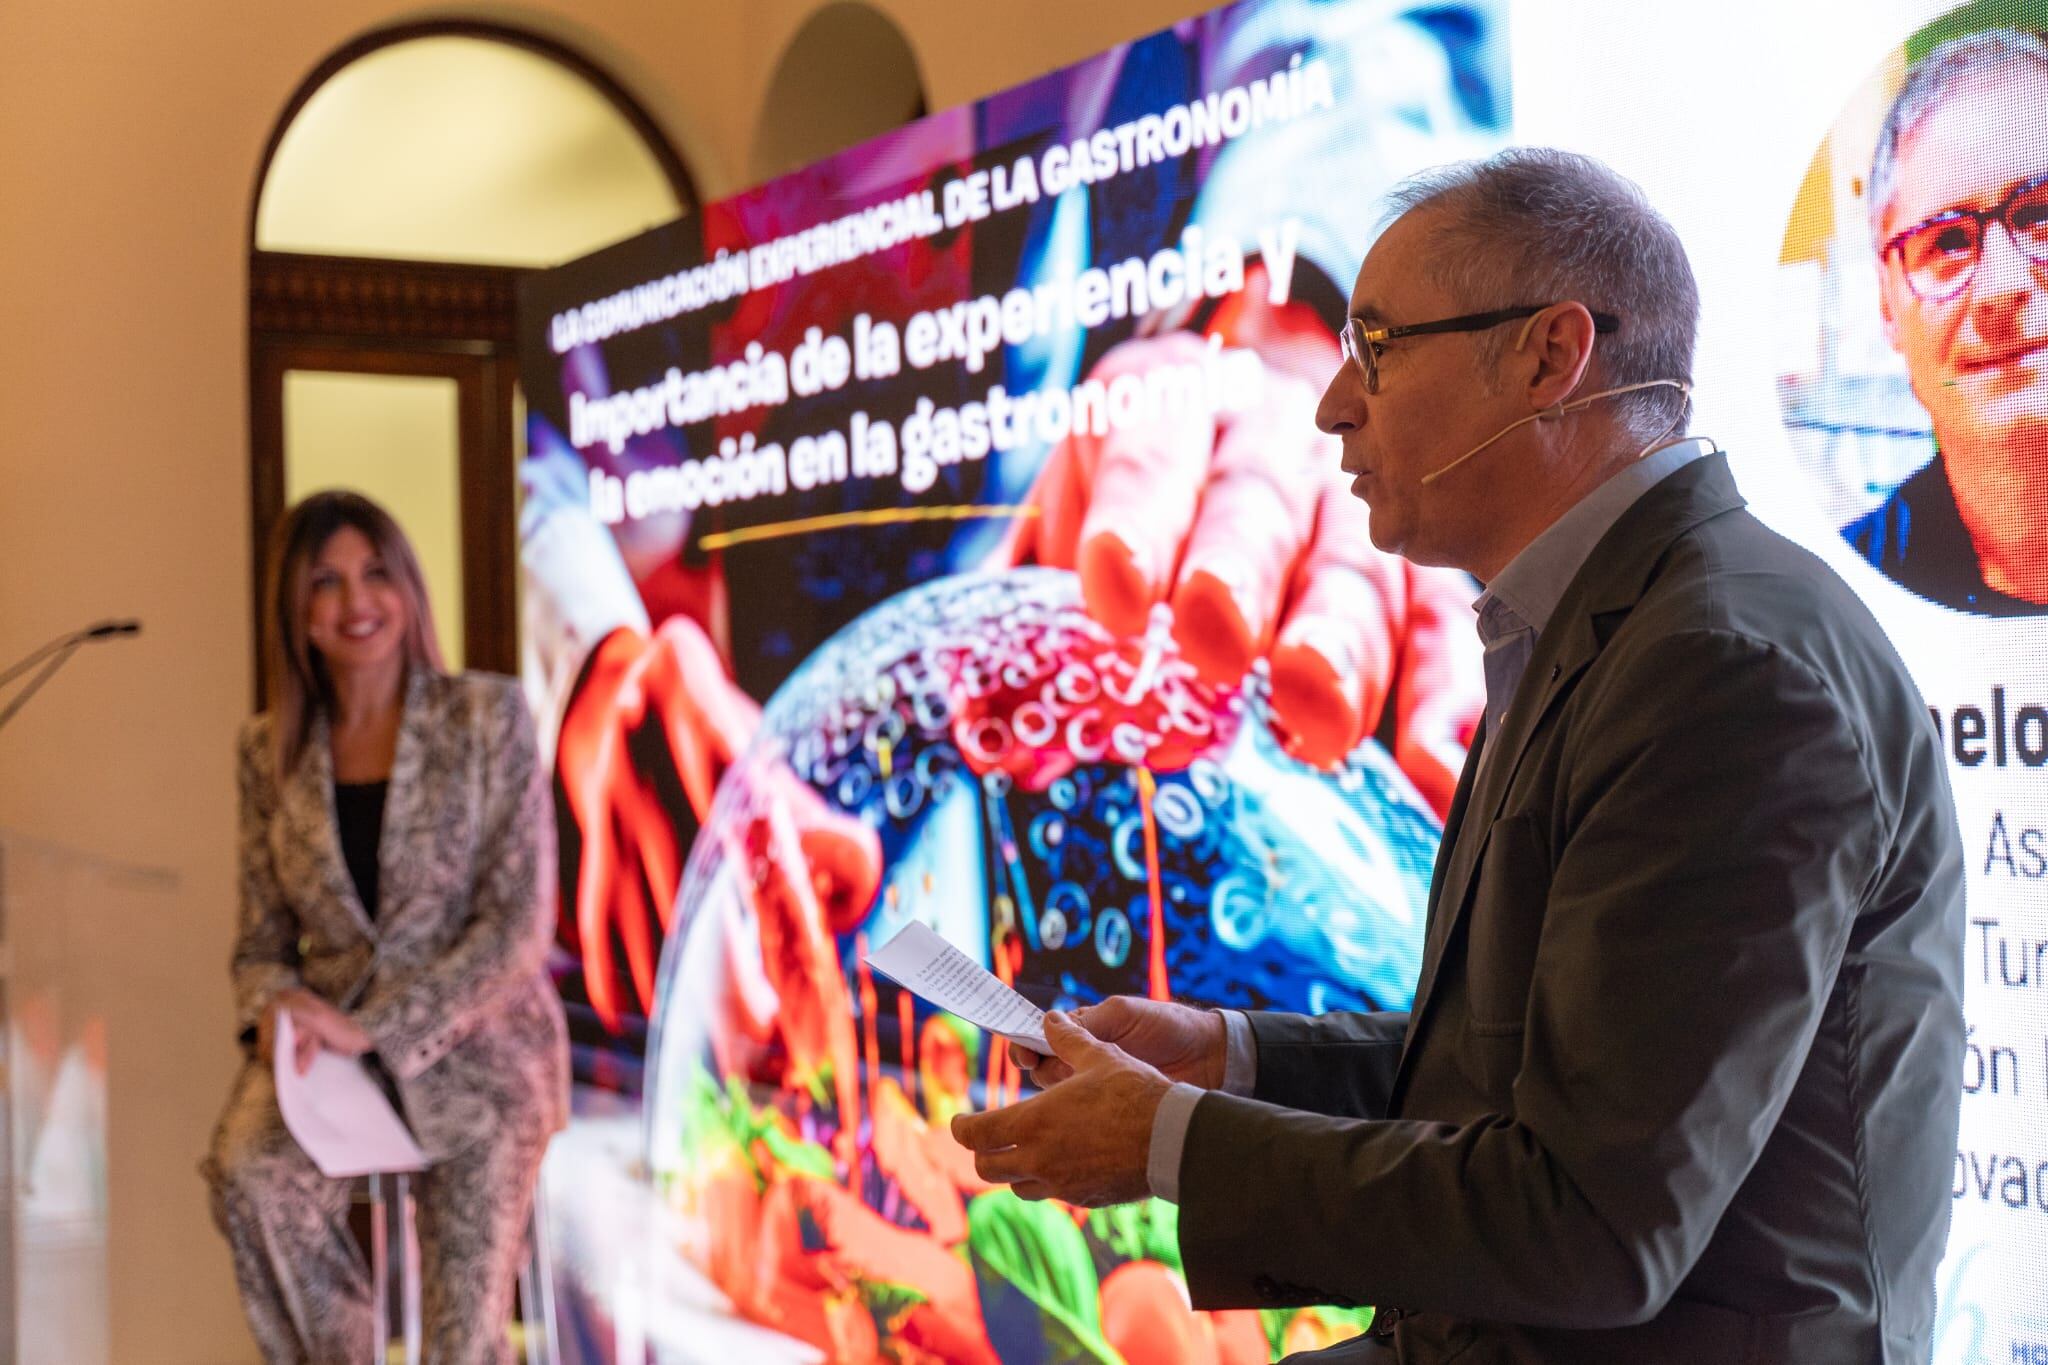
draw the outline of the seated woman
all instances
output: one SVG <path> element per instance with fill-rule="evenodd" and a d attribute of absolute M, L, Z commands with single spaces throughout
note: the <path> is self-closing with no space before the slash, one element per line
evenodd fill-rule
<path fill-rule="evenodd" d="M 417 558 L 391 516 L 359 495 L 328 491 L 299 502 L 281 524 L 272 556 L 268 710 L 244 725 L 239 740 L 241 914 L 231 973 L 249 1059 L 235 1082 L 204 1167 L 256 1340 L 272 1364 L 353 1365 L 371 1358 L 371 1284 L 345 1225 L 349 1183 L 324 1177 L 286 1131 L 276 1103 L 270 1054 L 279 1015 L 290 1015 L 301 1072 L 323 1048 L 380 1067 L 431 1165 L 417 1183 L 424 1347 L 429 1365 L 498 1365 L 507 1358 L 511 1300 L 537 1173 L 549 1137 L 566 1122 L 568 1062 L 563 1012 L 541 965 L 551 939 L 555 849 L 549 790 L 519 686 L 504 677 L 443 672 Z"/>

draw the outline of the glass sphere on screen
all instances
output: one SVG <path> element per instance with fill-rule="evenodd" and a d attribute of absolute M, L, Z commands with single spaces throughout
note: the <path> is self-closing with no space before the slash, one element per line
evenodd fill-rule
<path fill-rule="evenodd" d="M 1155 1203 L 1079 1216 L 984 1186 L 946 1128 L 953 1113 L 1014 1099 L 1024 1086 L 1002 1047 L 871 972 L 862 959 L 913 919 L 923 921 L 1042 1007 L 1068 1009 L 1120 994 L 1293 1011 L 1406 1008 L 1418 970 L 1428 881 L 1440 830 L 1432 811 L 1371 739 L 1326 773 L 1287 757 L 1273 735 L 1262 676 L 1211 687 L 1180 656 L 1163 621 L 1143 639 L 1115 639 L 1085 613 L 1074 575 L 1044 568 L 940 579 L 882 602 L 829 640 L 770 698 L 755 742 L 727 773 L 684 875 L 656 994 L 647 1109 L 648 1163 L 685 1255 L 710 1276 L 738 1314 L 843 1360 L 870 1360 L 896 1340 L 945 1360 L 1117 1359 L 1116 1322 L 1150 1320 L 1129 1307 L 1171 1276 L 1115 1273 L 1130 1261 L 1178 1266 L 1172 1206 Z"/>

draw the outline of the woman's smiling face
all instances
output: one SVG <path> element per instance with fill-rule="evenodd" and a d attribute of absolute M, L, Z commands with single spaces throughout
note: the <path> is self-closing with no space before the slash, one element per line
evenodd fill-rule
<path fill-rule="evenodd" d="M 344 526 L 331 535 L 309 564 L 305 629 L 308 642 L 318 651 L 332 674 L 383 666 L 402 648 L 410 617 L 405 595 L 370 539 L 354 526 Z"/>

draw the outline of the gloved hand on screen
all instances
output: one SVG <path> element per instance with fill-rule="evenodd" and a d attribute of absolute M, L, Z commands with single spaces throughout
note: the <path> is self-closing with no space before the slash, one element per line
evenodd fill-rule
<path fill-rule="evenodd" d="M 745 748 L 759 724 L 760 709 L 730 678 L 712 642 L 693 620 L 671 616 L 648 636 L 629 628 L 616 629 L 598 645 L 565 711 L 557 747 L 557 766 L 581 841 L 575 898 L 576 928 L 588 993 L 601 1018 L 615 1027 L 620 1013 L 613 941 L 616 932 L 641 1009 L 652 1005 L 659 951 L 653 925 L 669 932 L 686 849 L 668 802 L 679 788 L 700 824 L 708 820 L 719 777 Z M 866 825 L 835 813 L 792 776 L 782 794 L 796 833 L 795 840 L 759 840 L 777 884 L 809 886 L 834 931 L 855 924 L 872 899 L 880 878 L 880 847 Z M 783 866 L 795 857 L 804 867 Z"/>
<path fill-rule="evenodd" d="M 1269 305 L 1257 272 L 1210 330 L 1259 351 L 1267 367 L 1262 399 L 1252 410 L 1214 414 L 1197 405 L 1103 435 L 1076 431 L 1054 446 L 1029 498 L 1037 515 L 1021 519 L 1002 552 L 1006 563 L 1034 563 L 1076 570 L 1090 614 L 1119 634 L 1142 633 L 1156 604 L 1170 603 L 1177 645 L 1209 682 L 1234 685 L 1260 656 L 1269 660 L 1275 717 L 1284 747 L 1306 763 L 1331 767 L 1376 726 L 1390 693 L 1397 697 L 1395 759 L 1441 815 L 1447 810 L 1484 695 L 1471 630 L 1470 581 L 1452 571 L 1415 567 L 1371 544 L 1366 506 L 1350 494 L 1334 441 L 1315 430 L 1313 415 L 1320 378 L 1339 362 L 1338 346 L 1318 318 L 1300 304 Z M 1208 344 L 1194 333 L 1174 332 L 1127 341 L 1107 352 L 1090 377 L 1104 380 L 1202 361 Z"/>

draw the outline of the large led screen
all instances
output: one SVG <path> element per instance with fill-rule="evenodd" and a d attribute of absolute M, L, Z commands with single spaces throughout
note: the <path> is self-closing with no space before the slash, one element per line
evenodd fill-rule
<path fill-rule="evenodd" d="M 1402 1008 L 1413 990 L 1429 867 L 1482 696 L 1470 579 L 1378 555 L 1313 413 L 1350 282 L 1403 175 L 1519 141 L 1590 151 L 1640 182 L 1687 242 L 1704 298 L 1694 430 L 1718 438 L 1753 509 L 1832 564 L 1871 606 L 1911 666 L 1944 737 L 1969 864 L 1965 1084 L 1935 1358 L 1948 1365 L 2048 1358 L 2048 502 L 2048 256 L 2038 179 L 2048 171 L 2048 5 L 1825 1 L 1694 6 L 1247 0 L 875 140 L 531 281 L 522 299 L 522 376 L 529 412 L 520 524 L 523 667 L 555 778 L 563 856 L 557 968 L 575 1039 L 576 1116 L 546 1168 L 564 1361 L 1264 1361 L 1361 1331 L 1370 1309 L 1194 1313 L 1182 1285 L 1171 1204 L 1091 1212 L 1025 1203 L 978 1180 L 946 1121 L 1020 1093 L 1000 1047 L 863 969 L 863 952 L 920 919 L 1047 1007 L 1123 992 L 1285 1010 Z"/>
<path fill-rule="evenodd" d="M 1410 171 L 1502 146 L 1508 120 L 1504 15 L 1493 5 L 1245 4 L 1221 10 L 847 152 L 541 279 L 524 300 L 529 436 L 521 530 L 527 671 L 558 781 L 564 854 L 560 944 L 577 1040 L 579 1118 L 550 1161 L 569 1352 L 611 1361 L 624 1343 L 660 1359 L 1259 1360 L 1354 1333 L 1365 1311 L 1191 1314 L 1182 1287 L 1170 1204 L 1076 1215 L 986 1186 L 945 1128 L 952 1113 L 1014 1098 L 1022 1081 L 998 1046 L 864 969 L 862 951 L 922 919 L 1043 1005 L 1073 1006 L 1120 992 L 1292 1010 L 1404 1007 L 1412 992 L 1438 826 L 1482 700 L 1466 578 L 1377 553 L 1313 411 L 1380 194 Z"/>

